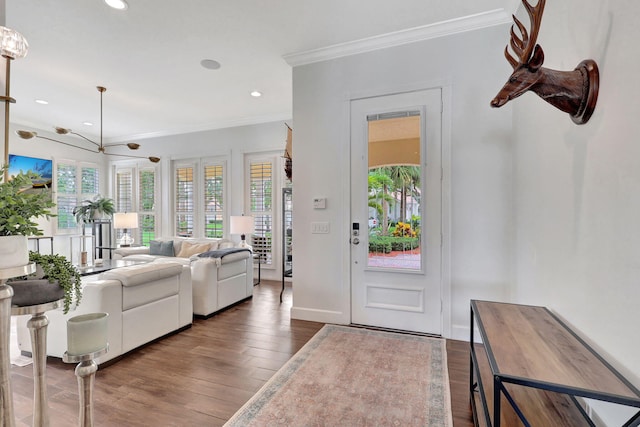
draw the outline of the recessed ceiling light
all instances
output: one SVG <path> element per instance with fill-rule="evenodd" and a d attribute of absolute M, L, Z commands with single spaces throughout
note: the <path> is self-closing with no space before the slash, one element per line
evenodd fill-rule
<path fill-rule="evenodd" d="M 83 122 L 82 124 L 86 126 L 93 126 L 93 123 L 91 122 Z"/>
<path fill-rule="evenodd" d="M 253 97 L 260 97 L 262 96 L 262 92 L 255 90 L 250 93 L 250 95 Z"/>
<path fill-rule="evenodd" d="M 107 5 L 115 9 L 120 10 L 125 10 L 129 7 L 125 0 L 104 0 Z"/>
<path fill-rule="evenodd" d="M 42 105 L 47 105 L 48 103 L 48 101 L 40 99 L 36 99 L 35 102 Z"/>
<path fill-rule="evenodd" d="M 207 68 L 205 69 L 215 70 L 219 69 L 222 65 L 217 61 L 209 59 L 203 59 L 200 63 L 202 67 Z"/>

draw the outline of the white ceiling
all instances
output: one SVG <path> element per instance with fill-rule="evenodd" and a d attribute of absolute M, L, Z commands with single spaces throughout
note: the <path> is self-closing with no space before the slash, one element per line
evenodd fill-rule
<path fill-rule="evenodd" d="M 11 121 L 27 128 L 51 129 L 55 125 L 69 128 L 87 135 L 99 135 L 99 93 L 95 87 L 100 84 L 108 88 L 104 95 L 104 139 L 114 141 L 289 119 L 292 109 L 291 54 L 307 52 L 417 27 L 498 10 L 515 11 L 518 0 L 251 0 L 128 0 L 129 8 L 125 11 L 112 10 L 101 0 L 6 0 L 6 26 L 22 33 L 30 45 L 27 57 L 12 62 L 11 94 L 18 102 L 11 107 Z M 220 70 L 207 70 L 199 64 L 204 58 L 221 62 Z M 249 97 L 252 90 L 264 92 L 261 98 Z M 36 99 L 48 100 L 48 105 L 35 104 Z M 86 120 L 96 124 L 92 128 L 82 125 Z"/>

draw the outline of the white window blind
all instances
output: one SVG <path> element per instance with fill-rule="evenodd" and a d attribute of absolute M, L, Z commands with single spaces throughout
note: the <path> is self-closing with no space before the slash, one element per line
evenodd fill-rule
<path fill-rule="evenodd" d="M 75 230 L 78 225 L 73 214 L 73 210 L 84 200 L 88 200 L 92 199 L 99 194 L 99 170 L 97 165 L 70 161 L 61 160 L 57 162 L 56 177 L 56 199 L 57 227 L 58 231 L 71 230 Z"/>
<path fill-rule="evenodd" d="M 133 168 L 123 168 L 121 169 L 117 169 L 115 175 L 116 179 L 115 192 L 115 206 L 116 212 L 133 212 Z M 120 241 L 124 232 L 122 229 L 114 229 L 116 241 Z M 128 230 L 128 233 L 133 237 L 135 242 L 139 242 L 139 240 L 135 234 L 138 230 Z"/>
<path fill-rule="evenodd" d="M 263 264 L 272 265 L 273 243 L 273 161 L 250 161 L 249 194 L 250 214 L 255 218 L 255 229 L 252 241 L 254 245 L 254 250 L 259 252 L 262 256 L 262 260 Z"/>
<path fill-rule="evenodd" d="M 139 170 L 139 200 L 138 204 L 139 208 L 139 221 L 140 227 L 138 233 L 140 238 L 138 241 L 143 245 L 148 246 L 150 241 L 155 239 L 156 222 L 155 207 L 156 202 L 155 197 L 156 192 L 155 187 L 156 173 L 155 168 L 144 168 Z"/>
<path fill-rule="evenodd" d="M 205 222 L 204 227 L 205 233 L 205 237 L 222 238 L 224 235 L 224 205 L 223 201 L 224 193 L 224 168 L 221 163 L 216 165 L 206 165 L 204 168 L 204 216 Z"/>
<path fill-rule="evenodd" d="M 133 208 L 133 170 L 128 168 L 126 169 L 120 169 L 116 171 L 116 194 L 115 205 L 117 212 L 131 212 Z"/>
<path fill-rule="evenodd" d="M 71 164 L 59 162 L 57 164 L 56 200 L 57 214 L 57 226 L 58 230 L 66 230 L 75 229 L 77 226 L 73 213 L 78 201 L 77 186 L 77 169 L 75 164 Z"/>
<path fill-rule="evenodd" d="M 184 167 L 175 167 L 175 183 L 176 187 L 175 196 L 175 222 L 176 235 L 181 236 L 189 237 L 193 236 L 194 218 L 194 169 L 191 165 Z"/>
<path fill-rule="evenodd" d="M 128 164 L 115 166 L 115 202 L 116 212 L 138 212 L 139 227 L 128 231 L 134 238 L 135 243 L 148 246 L 150 241 L 155 238 L 159 226 L 156 212 L 158 192 L 157 185 L 157 168 L 147 164 L 136 164 L 126 163 Z M 115 230 L 117 241 L 122 237 L 123 230 Z"/>
<path fill-rule="evenodd" d="M 93 166 L 87 166 L 83 165 L 81 168 L 81 193 L 88 196 L 95 195 L 99 194 L 99 171 L 97 167 Z"/>

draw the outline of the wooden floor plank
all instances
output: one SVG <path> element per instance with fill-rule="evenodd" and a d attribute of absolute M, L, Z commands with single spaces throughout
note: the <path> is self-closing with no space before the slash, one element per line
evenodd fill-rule
<path fill-rule="evenodd" d="M 321 328 L 324 324 L 290 319 L 291 295 L 289 288 L 284 295 L 284 304 L 279 302 L 281 282 L 263 280 L 260 285 L 254 287 L 254 298 L 207 319 L 195 319 L 191 328 L 134 351 L 109 366 L 101 366 L 96 375 L 94 395 L 94 421 L 96 426 L 221 426 L 294 354 Z M 78 409 L 78 393 L 74 365 L 62 363 L 59 359 L 49 358 L 47 367 L 51 427 L 77 425 Z M 447 348 L 454 427 L 469 427 L 473 425 L 470 411 L 468 389 L 469 355 L 467 342 L 447 341 Z M 32 366 L 20 367 L 12 366 L 11 376 L 17 427 L 30 426 L 32 421 L 33 384 Z"/>

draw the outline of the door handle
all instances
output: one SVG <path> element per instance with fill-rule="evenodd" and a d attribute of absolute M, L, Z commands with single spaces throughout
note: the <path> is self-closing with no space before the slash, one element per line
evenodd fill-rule
<path fill-rule="evenodd" d="M 352 237 L 352 244 L 357 245 L 360 243 L 359 239 L 358 237 L 354 237 L 353 239 Z"/>

